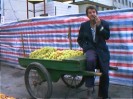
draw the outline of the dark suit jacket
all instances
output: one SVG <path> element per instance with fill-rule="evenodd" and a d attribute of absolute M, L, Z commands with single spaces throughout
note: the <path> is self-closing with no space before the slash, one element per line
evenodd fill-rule
<path fill-rule="evenodd" d="M 96 26 L 96 30 L 95 41 L 97 42 L 94 43 L 92 35 L 92 33 L 90 25 L 90 21 L 89 21 L 82 23 L 80 28 L 78 37 L 77 41 L 79 45 L 83 50 L 84 54 L 87 50 L 90 50 L 91 49 L 96 51 L 98 55 L 99 61 L 100 59 L 100 65 L 105 66 L 105 65 L 109 65 L 110 56 L 109 52 L 108 47 L 106 44 L 106 40 L 108 40 L 110 36 L 110 33 L 109 26 L 108 22 L 107 22 L 103 20 L 101 20 L 101 26 L 100 24 L 97 28 Z M 104 28 L 101 32 L 100 30 L 103 25 Z"/>

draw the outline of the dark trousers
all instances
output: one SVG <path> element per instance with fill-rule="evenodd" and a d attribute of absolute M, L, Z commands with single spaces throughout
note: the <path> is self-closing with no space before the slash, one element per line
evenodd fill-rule
<path fill-rule="evenodd" d="M 108 68 L 107 70 L 108 66 L 107 67 L 107 68 L 100 66 L 99 62 L 100 63 L 99 61 L 98 63 L 98 57 L 95 51 L 93 50 L 89 50 L 85 53 L 86 55 L 87 63 L 86 70 L 91 71 L 95 71 L 96 68 L 99 68 L 100 70 L 101 73 L 102 71 L 102 76 L 100 78 L 99 84 L 99 88 L 98 95 L 99 97 L 108 98 L 108 91 L 109 83 L 109 79 Z M 95 79 L 94 76 L 87 76 L 85 80 L 85 83 L 86 87 L 94 87 L 94 83 Z"/>

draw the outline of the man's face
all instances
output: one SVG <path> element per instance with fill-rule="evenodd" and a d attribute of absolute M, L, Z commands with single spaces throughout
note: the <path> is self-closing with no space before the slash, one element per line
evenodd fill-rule
<path fill-rule="evenodd" d="M 98 15 L 97 14 L 95 9 L 88 9 L 88 15 L 87 15 L 90 20 L 95 20 L 94 16 Z"/>

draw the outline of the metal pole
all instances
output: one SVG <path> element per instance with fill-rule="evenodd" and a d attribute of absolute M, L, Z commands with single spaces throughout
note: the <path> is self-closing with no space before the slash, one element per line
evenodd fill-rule
<path fill-rule="evenodd" d="M 45 0 L 44 1 L 44 16 L 46 14 L 45 5 Z"/>
<path fill-rule="evenodd" d="M 56 5 L 55 7 L 55 17 L 56 15 Z"/>
<path fill-rule="evenodd" d="M 29 18 L 28 7 L 28 0 L 27 0 L 26 4 L 27 2 L 27 20 Z"/>
<path fill-rule="evenodd" d="M 69 26 L 68 29 L 68 35 L 69 43 L 69 47 L 72 51 L 72 45 L 71 32 L 71 26 Z"/>
<path fill-rule="evenodd" d="M 26 57 L 25 51 L 24 42 L 23 33 L 19 33 L 21 34 L 21 38 L 23 51 L 23 56 Z"/>
<path fill-rule="evenodd" d="M 35 3 L 33 3 L 33 14 L 35 18 Z"/>

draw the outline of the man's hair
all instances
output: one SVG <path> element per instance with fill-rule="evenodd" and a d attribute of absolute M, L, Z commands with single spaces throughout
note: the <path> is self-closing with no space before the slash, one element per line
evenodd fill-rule
<path fill-rule="evenodd" d="M 92 6 L 88 6 L 86 9 L 86 14 L 88 17 L 88 9 L 94 9 L 98 15 L 98 12 L 96 8 L 97 7 Z"/>

